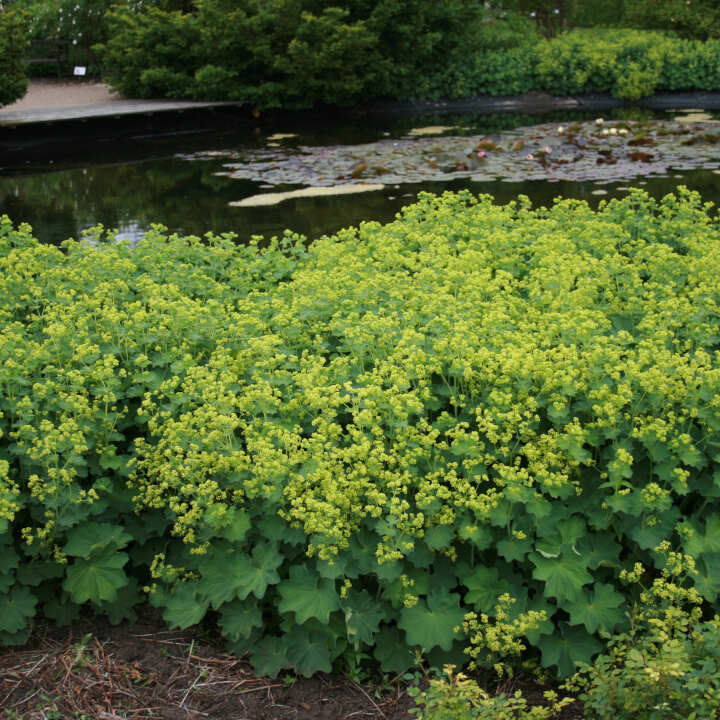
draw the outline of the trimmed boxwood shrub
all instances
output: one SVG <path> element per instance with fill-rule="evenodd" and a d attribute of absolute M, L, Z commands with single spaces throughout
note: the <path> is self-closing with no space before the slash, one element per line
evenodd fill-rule
<path fill-rule="evenodd" d="M 27 227 L 0 226 L 0 642 L 23 642 L 36 614 L 68 622 L 85 605 L 120 622 L 147 596 L 173 627 L 216 621 L 233 652 L 249 652 L 257 671 L 274 675 L 288 666 L 305 675 L 371 657 L 387 672 L 402 671 L 420 649 L 431 665 L 462 664 L 465 648 L 480 667 L 519 653 L 534 655 L 553 672 L 563 676 L 601 650 L 606 635 L 628 628 L 626 610 L 643 595 L 622 579 L 639 564 L 646 584 L 675 561 L 675 550 L 693 556 L 693 571 L 681 580 L 718 609 L 720 501 L 720 275 L 713 269 L 720 247 L 720 224 L 695 194 L 682 190 L 657 202 L 638 190 L 595 211 L 575 200 L 533 210 L 526 198 L 502 207 L 468 193 L 423 196 L 390 224 L 366 223 L 308 245 L 296 235 L 240 247 L 233 236 L 169 237 L 158 227 L 137 245 L 69 241 L 61 248 L 38 244 Z"/>
<path fill-rule="evenodd" d="M 10 104 L 24 95 L 27 89 L 28 82 L 25 65 L 23 59 L 28 45 L 26 20 L 22 13 L 7 10 L 0 13 L 0 106 Z"/>

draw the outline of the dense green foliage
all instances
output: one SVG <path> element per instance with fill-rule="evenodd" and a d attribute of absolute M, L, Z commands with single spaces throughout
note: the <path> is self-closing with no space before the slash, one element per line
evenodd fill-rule
<path fill-rule="evenodd" d="M 481 53 L 460 69 L 456 68 L 434 78 L 431 95 L 440 95 L 445 87 L 447 95 L 476 94 L 502 95 L 538 90 L 557 95 L 568 95 L 593 92 L 608 92 L 621 99 L 636 100 L 660 90 L 720 90 L 720 41 L 703 42 L 672 37 L 660 33 L 625 29 L 601 30 L 572 30 L 549 40 Z"/>
<path fill-rule="evenodd" d="M 720 474 L 719 272 L 720 225 L 694 195 L 685 191 L 658 202 L 638 191 L 595 212 L 576 200 L 533 211 L 524 199 L 503 207 L 469 195 L 424 196 L 388 226 L 367 223 L 306 245 L 290 233 L 265 248 L 236 246 L 230 237 L 168 238 L 157 228 L 138 245 L 67 242 L 64 249 L 41 245 L 3 219 L 0 238 L 0 640 L 21 642 L 36 612 L 67 621 L 86 603 L 116 621 L 131 615 L 146 586 L 169 624 L 185 628 L 212 614 L 235 652 L 249 650 L 256 669 L 272 675 L 289 666 L 305 674 L 372 655 L 388 673 L 408 667 L 419 648 L 432 666 L 462 662 L 465 647 L 476 666 L 496 665 L 506 654 L 537 653 L 543 665 L 564 676 L 603 648 L 599 639 L 628 626 L 624 607 L 639 591 L 622 583 L 621 572 L 643 562 L 649 578 L 669 564 L 666 541 L 696 558 L 696 573 L 686 580 L 714 607 L 720 590 Z"/>
<path fill-rule="evenodd" d="M 118 8 L 109 15 L 111 38 L 101 49 L 109 80 L 125 94 L 146 97 L 162 94 L 181 97 L 220 99 L 244 99 L 262 106 L 307 106 L 315 103 L 354 104 L 369 96 L 402 97 L 412 93 L 418 77 L 432 73 L 436 67 L 449 65 L 472 52 L 474 36 L 484 10 L 478 3 L 461 0 L 439 3 L 428 0 L 354 0 L 333 8 L 317 0 L 234 0 L 202 0 L 193 13 L 165 12 L 155 8 L 139 14 L 131 8 Z"/>
<path fill-rule="evenodd" d="M 701 622 L 703 598 L 685 581 L 696 572 L 692 556 L 671 552 L 665 545 L 660 551 L 667 553 L 667 567 L 645 587 L 641 580 L 649 575 L 641 564 L 620 574 L 623 582 L 636 584 L 641 590 L 637 604 L 629 610 L 629 630 L 612 637 L 605 652 L 561 686 L 560 691 L 569 692 L 582 703 L 584 720 L 694 720 L 717 718 L 720 711 L 720 617 Z M 481 689 L 476 682 L 446 667 L 444 676 L 432 676 L 426 689 L 411 687 L 408 692 L 416 699 L 417 706 L 410 711 L 420 720 L 544 720 L 557 717 L 562 707 L 571 701 L 569 697 L 559 698 L 555 691 L 545 692 L 545 705 L 530 707 L 520 691 L 509 697 L 502 693 L 493 697 Z"/>
<path fill-rule="evenodd" d="M 535 90 L 561 95 L 606 91 L 621 99 L 636 100 L 659 90 L 720 90 L 720 40 L 690 40 L 655 32 L 625 29 L 571 30 L 550 39 L 541 38 L 531 20 L 516 13 L 480 17 L 461 2 L 438 4 L 417 0 L 418 8 L 405 14 L 388 0 L 376 4 L 370 15 L 332 7 L 310 13 L 299 0 L 281 0 L 263 5 L 249 0 L 241 7 L 223 5 L 219 0 L 203 0 L 196 13 L 166 12 L 153 7 L 141 14 L 125 7 L 110 14 L 111 39 L 100 50 L 108 71 L 108 80 L 126 95 L 146 97 L 168 96 L 213 99 L 244 99 L 259 106 L 307 107 L 317 103 L 349 105 L 377 98 L 416 99 L 515 94 Z"/>
<path fill-rule="evenodd" d="M 138 12 L 151 7 L 158 7 L 166 11 L 179 10 L 189 12 L 192 4 L 189 0 L 11 0 L 5 4 L 26 11 L 28 19 L 28 33 L 30 45 L 27 55 L 30 62 L 29 70 L 35 76 L 71 75 L 75 65 L 85 66 L 89 75 L 100 75 L 99 58 L 93 49 L 94 45 L 105 41 L 109 35 L 106 14 L 111 7 L 120 5 L 132 12 Z"/>
<path fill-rule="evenodd" d="M 9 104 L 20 98 L 25 94 L 28 82 L 25 65 L 23 61 L 28 42 L 26 21 L 23 15 L 18 12 L 5 11 L 0 13 L 0 106 Z"/>
<path fill-rule="evenodd" d="M 60 67 L 53 68 L 63 74 L 72 74 L 73 66 L 78 65 L 86 66 L 91 73 L 96 73 L 98 60 L 91 47 L 105 38 L 106 30 L 104 16 L 110 5 L 109 0 L 44 0 L 39 3 L 34 0 L 25 0 L 21 3 L 27 7 L 30 21 L 31 58 L 55 59 Z M 37 69 L 48 75 L 53 69 L 43 65 Z"/>
<path fill-rule="evenodd" d="M 632 610 L 630 630 L 612 639 L 608 651 L 597 658 L 593 666 L 586 667 L 568 683 L 568 688 L 578 693 L 584 704 L 586 720 L 663 720 L 717 718 L 720 712 L 720 619 L 717 615 L 710 621 L 700 622 L 703 599 L 692 587 L 688 589 L 682 581 L 684 576 L 694 574 L 695 564 L 692 556 L 675 554 L 667 570 L 640 594 L 640 604 Z M 638 582 L 645 573 L 641 565 L 625 575 L 625 579 Z"/>

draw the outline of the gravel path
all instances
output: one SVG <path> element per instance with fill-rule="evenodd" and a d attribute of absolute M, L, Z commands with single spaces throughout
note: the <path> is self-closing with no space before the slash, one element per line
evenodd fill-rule
<path fill-rule="evenodd" d="M 114 92 L 105 84 L 80 80 L 31 79 L 26 96 L 12 104 L 0 108 L 0 114 L 5 112 L 76 106 L 123 101 L 123 97 Z"/>

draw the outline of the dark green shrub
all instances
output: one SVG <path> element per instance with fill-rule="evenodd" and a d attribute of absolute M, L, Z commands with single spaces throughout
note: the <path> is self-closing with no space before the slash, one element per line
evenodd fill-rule
<path fill-rule="evenodd" d="M 145 98 L 168 96 L 189 98 L 195 95 L 195 73 L 199 64 L 197 58 L 202 35 L 195 16 L 177 11 L 165 11 L 152 7 L 141 14 L 126 8 L 117 8 L 108 14 L 110 39 L 106 45 L 98 48 L 103 57 L 106 69 L 106 77 L 123 95 Z"/>
<path fill-rule="evenodd" d="M 475 32 L 483 13 L 480 5 L 464 0 L 445 2 L 384 0 L 348 2 L 338 9 L 313 0 L 236 0 L 202 0 L 193 14 L 170 14 L 154 10 L 138 14 L 126 9 L 110 13 L 110 40 L 98 48 L 105 60 L 108 79 L 122 92 L 144 96 L 151 94 L 216 99 L 244 99 L 257 105 L 297 107 L 323 103 L 346 105 L 380 97 L 416 97 L 423 78 L 440 75 L 454 64 L 473 56 Z M 200 34 L 190 52 L 183 51 L 192 35 Z M 176 38 L 166 38 L 173 31 Z M 148 74 L 143 81 L 143 67 Z"/>
<path fill-rule="evenodd" d="M 28 46 L 27 23 L 23 13 L 8 10 L 0 13 L 0 106 L 9 104 L 20 98 L 25 94 L 28 82 L 24 57 Z"/>

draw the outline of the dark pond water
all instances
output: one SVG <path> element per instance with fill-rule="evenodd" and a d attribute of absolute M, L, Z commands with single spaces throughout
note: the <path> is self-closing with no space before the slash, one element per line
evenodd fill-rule
<path fill-rule="evenodd" d="M 439 172 L 433 179 L 416 182 L 383 182 L 384 168 L 366 182 L 383 183 L 382 189 L 358 194 L 292 198 L 271 206 L 239 207 L 230 204 L 261 193 L 290 191 L 303 186 L 297 182 L 269 183 L 229 176 L 246 158 L 267 152 L 292 154 L 298 148 L 343 146 L 353 158 L 352 146 L 364 147 L 371 143 L 426 137 L 424 128 L 439 126 L 447 128 L 437 139 L 438 151 L 442 149 L 443 137 L 485 136 L 500 143 L 522 128 L 542 124 L 594 123 L 598 113 L 559 112 L 534 115 L 519 114 L 405 117 L 401 118 L 365 117 L 337 124 L 319 122 L 264 126 L 229 132 L 207 132 L 115 142 L 96 142 L 66 149 L 61 159 L 18 160 L 0 165 L 0 213 L 31 224 L 40 240 L 57 244 L 68 237 L 79 237 L 84 229 L 99 223 L 119 231 L 121 237 L 138 238 L 154 222 L 184 234 L 234 231 L 241 242 L 253 235 L 271 236 L 289 228 L 313 238 L 365 220 L 390 221 L 401 207 L 413 201 L 420 190 L 439 192 L 467 188 L 476 193 L 489 193 L 503 203 L 523 192 L 538 205 L 547 205 L 557 196 L 583 199 L 594 205 L 604 199 L 624 196 L 629 185 L 639 186 L 660 197 L 681 183 L 700 192 L 704 199 L 720 203 L 720 160 L 700 170 L 685 162 L 666 170 L 662 177 L 636 170 L 634 179 L 537 180 L 539 165 L 522 165 L 524 150 L 519 155 L 517 170 L 498 180 L 474 171 L 457 178 L 455 172 Z M 629 123 L 630 131 L 652 120 L 673 121 L 676 116 L 689 117 L 689 111 L 659 112 L 630 108 L 602 113 L 608 128 L 614 123 Z M 689 119 L 686 136 L 677 138 L 678 147 L 692 145 L 693 117 Z M 706 132 L 720 119 L 719 112 L 700 117 Z M 720 142 L 711 149 L 720 155 Z M 704 146 L 691 150 L 702 155 Z M 662 151 L 654 149 L 656 159 Z"/>

